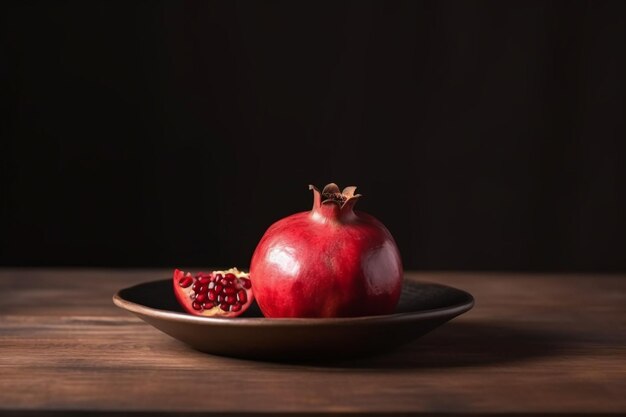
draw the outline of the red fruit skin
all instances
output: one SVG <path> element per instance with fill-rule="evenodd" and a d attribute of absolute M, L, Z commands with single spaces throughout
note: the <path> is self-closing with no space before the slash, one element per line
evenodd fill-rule
<path fill-rule="evenodd" d="M 251 260 L 250 275 L 253 281 L 255 298 L 264 315 L 271 318 L 290 317 L 315 317 L 324 318 L 392 314 L 398 302 L 402 286 L 403 270 L 400 255 L 394 239 L 384 225 L 372 216 L 362 212 L 354 212 L 351 206 L 342 208 L 333 202 L 317 205 L 311 212 L 297 213 L 276 222 L 267 230 L 258 245 Z"/>

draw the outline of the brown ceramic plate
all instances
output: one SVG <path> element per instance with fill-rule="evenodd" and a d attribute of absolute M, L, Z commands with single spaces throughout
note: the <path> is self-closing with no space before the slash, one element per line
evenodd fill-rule
<path fill-rule="evenodd" d="M 469 293 L 451 287 L 405 279 L 401 298 L 395 313 L 390 315 L 347 318 L 319 319 L 272 319 L 264 318 L 255 303 L 243 316 L 236 318 L 211 318 L 189 315 L 180 308 L 173 293 L 171 279 L 143 283 L 120 291 L 114 295 L 113 300 L 116 305 L 131 312 L 154 327 L 200 351 L 218 355 L 258 359 L 316 359 L 350 357 L 376 353 L 404 344 L 428 332 L 472 308 L 474 301 Z"/>

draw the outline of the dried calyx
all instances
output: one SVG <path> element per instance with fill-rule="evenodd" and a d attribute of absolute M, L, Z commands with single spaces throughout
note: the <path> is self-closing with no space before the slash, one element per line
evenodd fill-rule
<path fill-rule="evenodd" d="M 343 208 L 348 202 L 352 201 L 351 205 L 362 195 L 358 194 L 355 194 L 356 188 L 355 186 L 351 186 L 345 187 L 341 192 L 339 187 L 334 183 L 327 184 L 320 193 L 318 189 L 311 184 L 308 188 L 314 191 L 315 197 L 314 205 L 317 206 L 321 204 L 333 203 L 338 205 Z"/>

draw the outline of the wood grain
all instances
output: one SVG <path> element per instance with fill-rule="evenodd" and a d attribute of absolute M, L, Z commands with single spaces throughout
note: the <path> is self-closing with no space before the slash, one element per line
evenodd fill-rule
<path fill-rule="evenodd" d="M 1 269 L 0 274 L 0 412 L 9 415 L 29 415 L 46 411 L 52 414 L 75 413 L 157 412 L 181 416 L 191 412 L 245 414 L 278 412 L 315 414 L 376 413 L 419 415 L 441 413 L 445 415 L 488 414 L 593 414 L 626 413 L 626 276 L 615 275 L 571 275 L 488 273 L 407 273 L 408 278 L 451 285 L 471 292 L 477 300 L 474 310 L 391 354 L 373 358 L 333 363 L 269 363 L 223 358 L 195 352 L 114 306 L 110 298 L 117 289 L 140 282 L 168 277 L 169 270 Z"/>

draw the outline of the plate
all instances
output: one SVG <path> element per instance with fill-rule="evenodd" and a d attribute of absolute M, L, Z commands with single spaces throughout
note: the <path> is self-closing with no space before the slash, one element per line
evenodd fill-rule
<path fill-rule="evenodd" d="M 113 300 L 116 305 L 132 313 L 159 330 L 200 351 L 217 355 L 243 358 L 275 360 L 298 359 L 334 359 L 361 356 L 383 352 L 409 342 L 473 308 L 474 298 L 467 292 L 448 286 L 405 279 L 400 300 L 395 313 L 390 315 L 324 319 L 296 318 L 272 319 L 264 318 L 257 305 L 253 304 L 242 316 L 235 318 L 216 318 L 195 316 L 185 313 L 178 304 L 173 293 L 171 279 L 147 282 L 121 290 L 114 295 Z"/>

